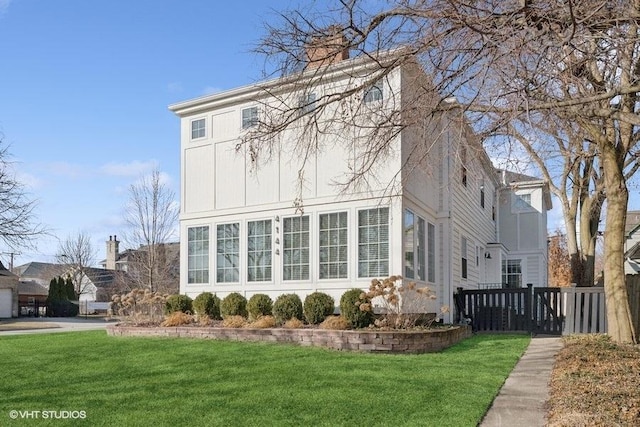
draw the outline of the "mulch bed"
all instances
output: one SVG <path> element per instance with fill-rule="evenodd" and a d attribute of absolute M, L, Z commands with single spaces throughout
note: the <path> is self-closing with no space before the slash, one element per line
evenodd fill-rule
<path fill-rule="evenodd" d="M 566 338 L 564 348 L 558 353 L 551 377 L 548 426 L 640 426 L 640 347 L 628 345 L 615 345 L 606 335 L 582 335 Z"/>

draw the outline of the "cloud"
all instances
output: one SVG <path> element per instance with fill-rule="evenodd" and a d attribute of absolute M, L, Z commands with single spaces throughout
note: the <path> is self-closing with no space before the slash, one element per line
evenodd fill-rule
<path fill-rule="evenodd" d="M 29 173 L 23 172 L 18 172 L 16 177 L 17 181 L 23 185 L 31 191 L 44 187 L 44 181 L 36 176 Z"/>
<path fill-rule="evenodd" d="M 10 5 L 12 0 L 0 0 L 0 16 L 1 16 L 6 13 Z"/>
<path fill-rule="evenodd" d="M 65 162 L 53 162 L 46 165 L 46 170 L 54 175 L 67 177 L 72 178 L 77 178 L 83 176 L 89 175 L 89 169 L 86 167 L 81 165 Z"/>
<path fill-rule="evenodd" d="M 100 167 L 101 172 L 110 176 L 128 177 L 135 176 L 139 176 L 149 172 L 158 167 L 158 161 L 154 159 L 146 161 L 134 161 L 127 163 L 120 163 L 110 162 Z"/>
<path fill-rule="evenodd" d="M 178 93 L 182 93 L 183 89 L 182 83 L 180 82 L 170 82 L 167 86 L 167 88 L 168 92 L 173 94 Z"/>

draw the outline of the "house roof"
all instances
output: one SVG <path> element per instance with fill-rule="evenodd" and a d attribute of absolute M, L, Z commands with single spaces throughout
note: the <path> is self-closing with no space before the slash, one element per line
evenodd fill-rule
<path fill-rule="evenodd" d="M 13 272 L 20 277 L 26 277 L 44 279 L 50 279 L 63 273 L 70 267 L 63 264 L 58 264 L 38 262 L 31 262 L 14 268 Z"/>
<path fill-rule="evenodd" d="M 552 210 L 552 201 L 548 183 L 544 179 L 524 174 L 497 168 L 496 171 L 501 177 L 501 181 L 503 185 L 507 185 L 515 189 L 517 188 L 532 187 L 542 187 L 545 202 L 547 210 Z"/>
<path fill-rule="evenodd" d="M 636 231 L 640 225 L 640 211 L 636 210 L 627 211 L 625 227 L 625 236 L 629 237 L 632 233 Z"/>
<path fill-rule="evenodd" d="M 104 287 L 108 287 L 113 285 L 118 278 L 125 275 L 125 273 L 120 271 L 114 270 L 108 270 L 100 268 L 88 267 L 84 269 L 84 272 L 87 277 L 97 288 Z"/>
<path fill-rule="evenodd" d="M 8 285 L 14 287 L 18 282 L 18 277 L 5 268 L 1 261 L 0 264 L 0 284 L 4 285 Z"/>
<path fill-rule="evenodd" d="M 48 296 L 48 289 L 44 286 L 36 282 L 32 281 L 26 281 L 22 282 L 19 282 L 18 289 L 18 293 L 22 295 L 41 295 Z"/>

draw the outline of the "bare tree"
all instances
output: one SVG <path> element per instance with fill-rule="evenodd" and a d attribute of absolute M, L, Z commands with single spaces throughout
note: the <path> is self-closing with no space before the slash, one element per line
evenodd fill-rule
<path fill-rule="evenodd" d="M 59 264 L 66 266 L 65 273 L 69 274 L 74 286 L 75 292 L 79 296 L 87 292 L 87 287 L 89 282 L 83 280 L 86 275 L 87 268 L 91 267 L 95 263 L 96 251 L 91 242 L 90 236 L 85 232 L 79 232 L 74 235 L 69 235 L 65 240 L 60 242 L 57 250 L 56 259 Z"/>
<path fill-rule="evenodd" d="M 45 228 L 38 222 L 35 214 L 36 202 L 30 198 L 23 184 L 17 180 L 12 166 L 11 157 L 7 146 L 3 143 L 0 134 L 0 239 L 8 246 L 13 249 L 28 247 L 33 247 L 35 238 L 42 235 L 46 232 Z"/>
<path fill-rule="evenodd" d="M 550 182 L 555 178 L 560 193 L 570 190 L 575 197 L 566 197 L 568 218 L 580 215 L 582 227 L 597 228 L 603 199 L 607 197 L 604 247 L 607 314 L 610 335 L 618 342 L 635 342 L 625 282 L 623 248 L 628 191 L 627 180 L 638 168 L 638 100 L 640 65 L 640 5 L 638 1 L 572 0 L 394 0 L 374 4 L 358 0 L 339 0 L 322 12 L 313 9 L 282 12 L 282 22 L 267 27 L 267 33 L 257 50 L 267 55 L 270 72 L 282 77 L 281 86 L 302 95 L 320 79 L 330 79 L 337 67 L 328 67 L 341 52 L 348 50 L 372 64 L 368 76 L 356 75 L 348 85 L 324 92 L 319 99 L 299 101 L 266 84 L 265 91 L 277 101 L 267 106 L 264 120 L 243 140 L 256 164 L 278 149 L 281 134 L 295 127 L 298 133 L 297 157 L 303 158 L 327 148 L 320 135 L 337 135 L 345 124 L 356 131 L 348 137 L 358 149 L 352 165 L 352 174 L 341 184 L 354 187 L 372 176 L 368 172 L 388 153 L 394 136 L 407 127 L 439 120 L 439 111 L 459 108 L 477 132 L 485 137 L 508 135 L 515 141 L 527 141 L 534 132 L 542 132 L 546 143 L 560 136 L 564 143 L 554 151 L 555 155 L 543 155 L 538 144 L 531 144 L 528 154 L 539 154 Z M 410 67 L 416 63 L 431 79 L 415 79 L 411 97 L 398 102 L 367 123 L 351 98 L 362 93 L 399 67 Z M 567 133 L 539 126 L 546 117 L 573 130 Z M 405 161 L 417 163 L 427 155 L 415 152 Z M 565 164 L 552 164 L 561 155 Z M 456 103 L 447 102 L 454 95 Z"/>
<path fill-rule="evenodd" d="M 129 202 L 126 208 L 125 217 L 128 227 L 128 231 L 125 235 L 125 239 L 132 248 L 137 248 L 131 252 L 127 273 L 133 288 L 144 288 L 152 291 L 173 292 L 177 290 L 178 280 L 174 266 L 168 256 L 167 245 L 168 240 L 172 237 L 177 223 L 178 211 L 174 193 L 163 181 L 161 174 L 158 170 L 154 170 L 151 174 L 142 178 L 139 183 L 132 184 L 129 189 Z"/>

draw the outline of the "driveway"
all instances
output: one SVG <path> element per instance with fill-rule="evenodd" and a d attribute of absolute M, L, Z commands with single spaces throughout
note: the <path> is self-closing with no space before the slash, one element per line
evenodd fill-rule
<path fill-rule="evenodd" d="M 110 322 L 102 318 L 86 318 L 82 317 L 66 318 L 48 318 L 30 318 L 0 319 L 0 336 L 5 335 L 27 334 L 40 333 L 63 332 L 93 330 L 105 329 Z"/>

